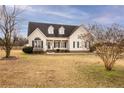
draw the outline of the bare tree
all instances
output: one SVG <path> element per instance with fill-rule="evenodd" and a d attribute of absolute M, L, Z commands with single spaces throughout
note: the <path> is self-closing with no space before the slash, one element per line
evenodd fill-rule
<path fill-rule="evenodd" d="M 115 24 L 112 24 L 114 25 L 108 27 L 100 25 L 90 25 L 88 29 L 91 33 L 93 33 L 94 38 L 94 42 L 96 50 L 96 54 L 101 58 L 105 65 L 106 70 L 111 71 L 115 62 L 121 57 L 121 55 L 124 51 L 124 28 L 119 25 Z"/>
<path fill-rule="evenodd" d="M 18 19 L 18 15 L 23 11 L 19 11 L 21 10 L 15 6 L 9 6 L 9 7 L 4 5 L 2 6 L 0 6 L 0 34 L 2 35 L 0 35 L 2 43 L 2 46 L 5 51 L 6 55 L 5 57 L 8 58 L 10 55 L 10 53 L 14 44 L 16 40 L 17 34 L 17 24 L 19 23 Z"/>
<path fill-rule="evenodd" d="M 82 40 L 82 47 L 85 45 L 83 43 L 87 44 L 88 43 L 87 49 L 88 47 L 90 49 L 92 46 L 94 42 L 93 43 L 94 39 L 94 38 L 92 34 L 92 32 L 91 34 L 88 30 L 88 28 L 85 28 L 87 27 L 83 25 L 83 26 L 87 31 L 87 32 L 79 35 L 78 38 Z"/>

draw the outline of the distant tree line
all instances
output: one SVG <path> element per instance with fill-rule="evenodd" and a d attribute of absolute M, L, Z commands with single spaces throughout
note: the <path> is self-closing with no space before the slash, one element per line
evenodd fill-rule
<path fill-rule="evenodd" d="M 26 38 L 22 37 L 17 37 L 15 42 L 14 45 L 15 46 L 23 46 L 28 43 L 28 40 Z"/>
<path fill-rule="evenodd" d="M 28 40 L 26 38 L 22 37 L 16 37 L 15 44 L 14 42 L 13 46 L 21 46 L 19 47 L 23 46 L 28 43 Z M 2 39 L 0 37 L 0 46 L 4 46 L 3 42 L 2 44 Z"/>

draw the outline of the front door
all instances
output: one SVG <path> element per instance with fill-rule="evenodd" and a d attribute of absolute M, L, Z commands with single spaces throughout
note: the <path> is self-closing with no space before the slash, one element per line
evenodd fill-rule
<path fill-rule="evenodd" d="M 50 45 L 51 45 L 49 41 L 47 46 L 49 50 L 51 48 Z"/>
<path fill-rule="evenodd" d="M 52 42 L 47 42 L 47 46 L 48 50 L 52 50 Z"/>

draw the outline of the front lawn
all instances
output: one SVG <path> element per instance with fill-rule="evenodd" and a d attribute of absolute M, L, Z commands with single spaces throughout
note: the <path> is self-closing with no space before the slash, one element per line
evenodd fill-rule
<path fill-rule="evenodd" d="M 0 87 L 124 87 L 124 59 L 122 59 L 117 62 L 116 63 L 112 71 L 107 71 L 104 69 L 104 65 L 101 61 L 97 56 L 93 54 L 89 54 L 71 55 L 51 55 L 31 54 L 33 55 L 24 54 L 22 51 L 18 50 L 14 50 L 13 52 L 12 50 L 12 55 L 17 57 L 17 59 L 15 60 L 0 60 Z M 4 53 L 5 52 L 0 50 L 0 59 L 3 57 Z"/>

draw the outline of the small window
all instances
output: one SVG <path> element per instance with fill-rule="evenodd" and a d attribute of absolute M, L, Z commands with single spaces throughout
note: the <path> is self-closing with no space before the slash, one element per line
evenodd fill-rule
<path fill-rule="evenodd" d="M 43 41 L 41 41 L 41 48 L 43 48 Z"/>
<path fill-rule="evenodd" d="M 60 48 L 60 42 L 59 41 L 55 41 L 54 44 L 54 48 Z"/>
<path fill-rule="evenodd" d="M 73 41 L 73 48 L 75 48 L 75 41 Z"/>
<path fill-rule="evenodd" d="M 62 48 L 66 48 L 67 44 L 66 46 L 66 41 L 62 41 L 64 42 L 61 42 L 61 46 Z"/>
<path fill-rule="evenodd" d="M 79 48 L 79 40 L 77 43 L 77 48 Z"/>
<path fill-rule="evenodd" d="M 54 27 L 53 26 L 49 26 L 48 30 L 48 34 L 54 34 Z"/>
<path fill-rule="evenodd" d="M 90 46 L 90 42 L 86 41 L 85 44 L 85 48 L 89 48 Z"/>
<path fill-rule="evenodd" d="M 58 48 L 60 48 L 60 42 L 58 42 Z"/>
<path fill-rule="evenodd" d="M 63 28 L 65 27 L 60 27 L 59 30 L 59 34 L 64 34 L 65 29 Z"/>

